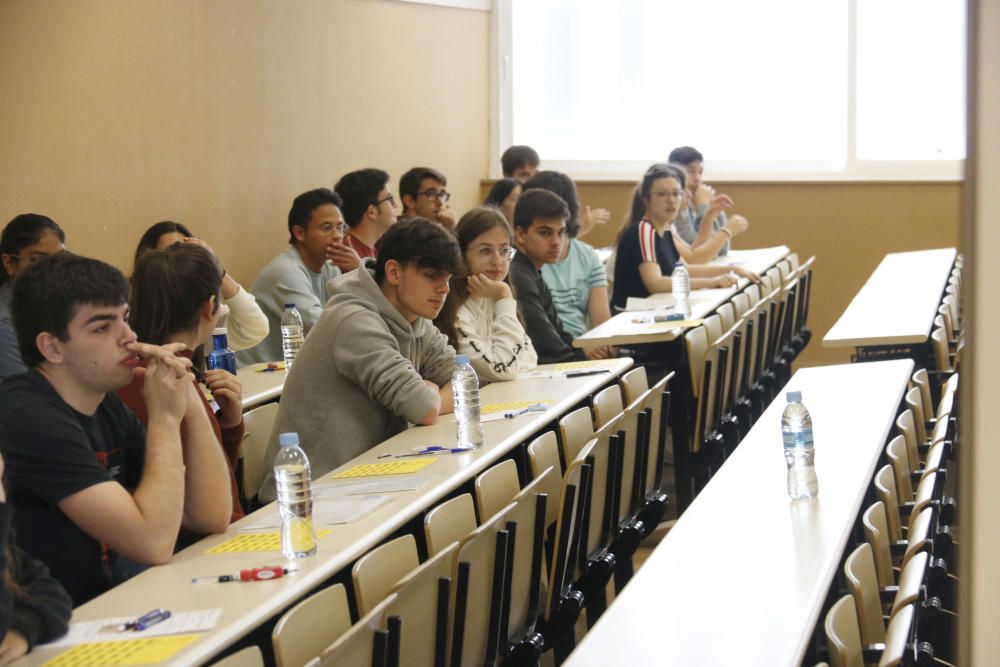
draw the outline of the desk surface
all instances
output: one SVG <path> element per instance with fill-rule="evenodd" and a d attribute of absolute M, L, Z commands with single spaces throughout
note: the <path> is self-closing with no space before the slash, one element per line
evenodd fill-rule
<path fill-rule="evenodd" d="M 954 247 L 929 250 L 887 254 L 842 315 L 823 339 L 823 347 L 844 348 L 883 345 L 920 344 L 927 340 L 956 256 Z"/>
<path fill-rule="evenodd" d="M 246 411 L 263 404 L 280 398 L 287 373 L 284 369 L 264 372 L 258 370 L 266 367 L 267 363 L 257 363 L 238 369 L 237 375 L 243 387 L 242 404 L 243 410 Z"/>
<path fill-rule="evenodd" d="M 780 435 L 780 415 L 784 408 L 784 392 L 769 408 L 570 657 L 568 667 L 600 665 L 799 665 L 888 435 L 914 363 L 909 359 L 804 369 L 796 373 L 785 390 L 801 390 L 814 422 L 819 498 L 793 502 L 786 495 L 786 473 Z"/>
<path fill-rule="evenodd" d="M 472 453 L 438 456 L 434 462 L 415 475 L 427 480 L 420 489 L 393 493 L 391 501 L 357 522 L 332 527 L 332 533 L 319 539 L 317 556 L 295 563 L 301 570 L 295 575 L 272 581 L 249 583 L 190 583 L 193 577 L 234 573 L 241 569 L 282 563 L 280 552 L 209 554 L 205 551 L 239 534 L 240 526 L 254 521 L 264 513 L 275 513 L 273 504 L 230 526 L 224 534 L 211 536 L 177 554 L 169 565 L 154 567 L 73 611 L 73 622 L 127 615 L 140 615 L 155 606 L 177 611 L 223 607 L 218 626 L 162 664 L 189 666 L 202 664 L 307 594 L 467 481 L 471 479 L 580 402 L 630 368 L 633 360 L 624 357 L 599 364 L 609 372 L 575 378 L 544 378 L 495 383 L 481 389 L 481 399 L 484 404 L 517 401 L 551 401 L 548 411 L 483 424 L 487 446 Z M 455 424 L 453 415 L 446 415 L 434 426 L 409 428 L 321 479 L 358 464 L 392 461 L 378 458 L 381 454 L 410 452 L 415 446 L 455 443 Z M 16 665 L 40 665 L 60 651 L 39 647 Z"/>
<path fill-rule="evenodd" d="M 631 310 L 617 314 L 609 320 L 574 340 L 574 346 L 581 348 L 615 345 L 629 345 L 669 341 L 679 337 L 685 329 L 671 322 L 654 323 L 650 320 L 658 308 L 662 310 L 673 306 L 673 296 L 669 293 L 661 293 L 636 301 L 648 305 L 650 310 Z M 789 254 L 789 250 L 785 245 L 771 248 L 731 251 L 727 256 L 715 258 L 710 264 L 722 266 L 740 266 L 761 274 L 765 272 Z M 741 279 L 736 287 L 693 290 L 691 294 L 692 310 L 691 319 L 700 319 L 710 314 L 748 284 L 747 279 Z"/>

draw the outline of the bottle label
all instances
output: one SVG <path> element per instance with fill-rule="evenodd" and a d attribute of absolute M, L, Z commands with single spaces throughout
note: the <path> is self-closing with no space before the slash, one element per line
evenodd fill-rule
<path fill-rule="evenodd" d="M 813 434 L 811 429 L 807 429 L 797 432 L 790 432 L 784 431 L 782 435 L 784 449 L 802 448 L 809 449 L 813 448 Z"/>

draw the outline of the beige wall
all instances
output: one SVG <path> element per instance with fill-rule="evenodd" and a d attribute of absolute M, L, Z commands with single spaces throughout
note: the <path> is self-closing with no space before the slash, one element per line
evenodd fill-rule
<path fill-rule="evenodd" d="M 373 165 L 390 171 L 394 191 L 401 172 L 422 162 L 446 173 L 458 209 L 473 204 L 488 160 L 488 13 L 383 0 L 96 0 L 3 0 L 0 9 L 0 221 L 26 211 L 47 213 L 67 229 L 71 250 L 103 258 L 129 271 L 137 237 L 153 222 L 166 218 L 182 221 L 213 244 L 229 271 L 248 286 L 263 263 L 287 246 L 286 218 L 291 199 L 305 189 L 332 185 L 345 171 Z"/>
<path fill-rule="evenodd" d="M 890 252 L 958 245 L 961 185 L 957 183 L 737 183 L 714 182 L 717 190 L 731 195 L 737 204 L 733 210 L 743 214 L 751 221 L 749 232 L 736 238 L 735 247 L 764 247 L 785 244 L 797 252 L 803 261 L 811 255 L 817 255 L 809 319 L 814 334 L 813 341 L 799 359 L 801 365 L 847 363 L 850 351 L 828 350 L 821 347 L 821 339 L 844 310 L 884 255 Z M 579 182 L 580 199 L 584 204 L 608 208 L 612 213 L 612 221 L 606 228 L 595 230 L 585 240 L 597 246 L 612 244 L 619 224 L 627 212 L 634 182 Z"/>

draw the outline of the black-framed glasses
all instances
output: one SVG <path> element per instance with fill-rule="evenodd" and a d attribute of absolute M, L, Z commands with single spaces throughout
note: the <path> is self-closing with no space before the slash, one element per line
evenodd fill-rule
<path fill-rule="evenodd" d="M 425 196 L 429 199 L 434 200 L 438 200 L 444 203 L 449 201 L 451 194 L 445 190 L 439 190 L 435 188 L 429 188 L 429 189 L 415 193 L 419 196 Z"/>
<path fill-rule="evenodd" d="M 393 206 L 396 206 L 396 201 L 393 195 L 390 192 L 385 198 L 377 199 L 373 202 L 374 206 L 378 207 L 381 203 L 388 202 Z"/>

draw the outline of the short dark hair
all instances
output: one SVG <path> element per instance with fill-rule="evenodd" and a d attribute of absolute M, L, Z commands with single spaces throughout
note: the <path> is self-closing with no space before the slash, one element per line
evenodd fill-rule
<path fill-rule="evenodd" d="M 704 162 L 704 158 L 701 152 L 690 146 L 684 146 L 673 149 L 670 153 L 667 162 L 687 166 L 694 162 Z"/>
<path fill-rule="evenodd" d="M 367 168 L 345 174 L 334 186 L 334 190 L 342 199 L 341 210 L 348 225 L 353 228 L 360 223 L 364 214 L 368 207 L 375 204 L 379 194 L 389 181 L 389 174 L 382 170 L 374 168 Z"/>
<path fill-rule="evenodd" d="M 140 341 L 160 345 L 167 343 L 174 334 L 190 330 L 197 325 L 199 310 L 203 303 L 213 295 L 218 309 L 222 277 L 222 272 L 216 257 L 205 248 L 192 244 L 174 244 L 162 250 L 151 250 L 144 253 L 136 263 L 132 277 L 129 322 Z"/>
<path fill-rule="evenodd" d="M 484 205 L 499 207 L 515 188 L 521 186 L 521 183 L 515 179 L 510 177 L 506 177 L 499 180 L 492 186 L 485 199 Z"/>
<path fill-rule="evenodd" d="M 314 210 L 325 204 L 332 204 L 340 209 L 343 204 L 341 197 L 335 192 L 328 188 L 318 188 L 300 194 L 294 199 L 288 215 L 289 244 L 295 245 L 296 241 L 293 231 L 293 227 L 298 226 L 306 230 Z"/>
<path fill-rule="evenodd" d="M 148 251 L 157 249 L 157 245 L 161 237 L 169 233 L 179 233 L 188 238 L 193 237 L 192 233 L 186 226 L 181 223 L 167 220 L 159 222 L 149 227 L 139 240 L 135 253 L 133 263 L 133 271 L 138 261 L 140 256 Z"/>
<path fill-rule="evenodd" d="M 504 177 L 511 177 L 518 168 L 526 166 L 537 167 L 540 163 L 540 158 L 537 152 L 529 146 L 525 145 L 513 145 L 504 151 L 501 157 L 501 164 Z"/>
<path fill-rule="evenodd" d="M 447 185 L 447 179 L 442 173 L 432 168 L 426 167 L 416 167 L 409 170 L 402 175 L 399 182 L 399 189 L 398 193 L 401 200 L 404 195 L 409 195 L 415 199 L 417 197 L 422 181 L 426 179 L 433 179 L 439 182 L 444 186 Z"/>
<path fill-rule="evenodd" d="M 99 260 L 64 252 L 44 259 L 28 266 L 14 281 L 11 311 L 16 331 L 19 350 L 26 367 L 33 368 L 45 361 L 35 341 L 39 333 L 48 332 L 63 341 L 69 340 L 68 327 L 79 306 L 85 304 L 106 307 L 115 307 L 128 303 L 129 283 L 123 274 L 116 268 Z"/>
<path fill-rule="evenodd" d="M 50 218 L 40 214 L 26 213 L 15 216 L 4 228 L 0 238 L 0 254 L 18 255 L 24 248 L 37 244 L 45 232 L 51 232 L 55 234 L 61 243 L 65 243 L 65 232 Z M 0 285 L 8 279 L 6 272 L 0 267 Z"/>
<path fill-rule="evenodd" d="M 523 184 L 523 192 L 535 189 L 543 189 L 554 193 L 564 200 L 569 210 L 569 217 L 566 224 L 566 233 L 568 237 L 575 238 L 579 232 L 580 228 L 579 212 L 580 208 L 579 198 L 576 187 L 572 179 L 564 173 L 551 170 L 538 172 Z"/>
<path fill-rule="evenodd" d="M 419 268 L 431 268 L 458 275 L 463 269 L 463 259 L 455 236 L 440 225 L 425 218 L 417 217 L 408 220 L 397 222 L 381 237 L 378 256 L 374 264 L 375 281 L 381 285 L 385 277 L 385 264 L 391 259 L 403 264 L 413 263 Z"/>
<path fill-rule="evenodd" d="M 517 202 L 514 213 L 514 228 L 529 229 L 535 220 L 542 219 L 562 218 L 564 220 L 568 220 L 570 216 L 569 208 L 563 199 L 549 190 L 541 189 L 535 189 L 522 193 Z"/>

